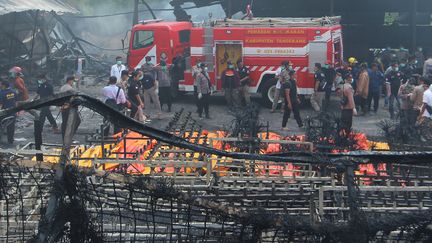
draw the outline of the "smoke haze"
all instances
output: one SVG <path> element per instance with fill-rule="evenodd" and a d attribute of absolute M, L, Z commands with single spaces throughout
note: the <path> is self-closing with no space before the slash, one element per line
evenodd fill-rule
<path fill-rule="evenodd" d="M 133 13 L 107 17 L 93 18 L 79 18 L 76 16 L 65 16 L 64 18 L 69 24 L 75 35 L 100 47 L 111 49 L 122 49 L 122 44 L 121 40 L 126 37 L 126 33 L 132 28 Z M 133 12 L 133 0 L 125 1 L 114 0 L 92 1 L 85 2 L 76 0 L 68 0 L 69 3 L 81 11 L 81 15 L 87 16 L 102 15 L 108 15 L 118 13 Z M 186 10 L 186 11 L 192 17 L 192 21 L 197 22 L 209 19 L 209 13 L 215 18 L 223 18 L 225 14 L 220 4 L 203 8 Z M 152 1 L 146 0 L 152 9 L 172 9 L 173 7 L 169 4 L 170 0 L 156 1 Z M 172 11 L 155 11 L 156 18 L 167 20 L 176 20 Z M 117 55 L 125 55 L 126 51 L 102 51 L 103 54 L 110 58 Z M 153 18 L 148 10 L 139 12 L 139 20 L 145 20 Z M 101 50 L 97 49 L 85 44 L 83 44 L 89 54 L 101 54 Z M 185 4 L 181 7 L 192 7 L 195 5 L 191 3 Z M 144 4 L 139 5 L 140 10 L 146 10 Z M 124 41 L 127 48 L 128 39 Z"/>

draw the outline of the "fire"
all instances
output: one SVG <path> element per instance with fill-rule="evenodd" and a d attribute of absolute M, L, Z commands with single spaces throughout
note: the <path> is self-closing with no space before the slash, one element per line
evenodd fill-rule
<path fill-rule="evenodd" d="M 127 172 L 131 174 L 140 174 L 145 175 L 163 173 L 164 175 L 178 173 L 189 173 L 194 172 L 193 166 L 187 166 L 186 163 L 196 163 L 203 162 L 204 154 L 197 152 L 192 152 L 188 151 L 181 153 L 179 148 L 171 147 L 167 145 L 160 144 L 155 140 L 132 131 L 123 136 L 121 133 L 112 136 L 119 141 L 111 144 L 104 144 L 105 154 L 103 158 L 102 145 L 94 145 L 88 148 L 81 146 L 71 152 L 72 163 L 81 167 L 90 167 L 95 166 L 101 170 L 116 170 L 124 165 Z M 234 151 L 237 149 L 230 144 L 216 139 L 227 137 L 227 133 L 223 131 L 209 131 L 205 130 L 200 133 L 196 132 L 191 133 L 187 132 L 183 134 L 175 134 L 191 142 L 212 147 L 219 150 Z M 298 136 L 286 137 L 274 132 L 260 133 L 258 138 L 272 140 L 265 148 L 260 149 L 259 154 L 272 154 L 282 152 L 282 141 L 292 141 L 305 142 L 306 139 L 304 135 Z M 300 176 L 299 171 L 301 168 L 288 162 L 278 165 L 272 164 L 256 163 L 254 174 L 264 174 L 288 176 Z M 355 150 L 389 150 L 388 143 L 369 141 L 364 133 L 356 133 L 352 135 L 357 143 L 354 146 Z M 201 167 L 201 173 L 205 174 L 210 166 L 212 170 L 217 170 L 222 177 L 230 169 L 222 164 L 232 164 L 233 159 L 225 157 L 220 158 L 212 154 L 205 160 L 211 164 Z M 370 175 L 378 175 L 377 171 L 385 171 L 385 164 L 381 163 L 376 168 L 371 164 L 364 164 L 359 166 L 355 174 Z M 44 161 L 52 163 L 58 163 L 60 157 L 56 156 L 44 156 Z M 113 160 L 106 163 L 98 164 L 97 159 L 102 159 Z M 161 166 L 156 163 L 163 160 L 166 163 Z M 331 153 L 346 152 L 348 151 L 334 150 Z M 127 158 L 129 163 L 120 163 Z M 134 159 L 138 160 L 136 163 L 130 162 Z M 61 153 L 58 148 L 55 152 Z M 178 154 L 183 154 L 181 159 Z M 365 184 L 371 183 L 364 180 Z"/>

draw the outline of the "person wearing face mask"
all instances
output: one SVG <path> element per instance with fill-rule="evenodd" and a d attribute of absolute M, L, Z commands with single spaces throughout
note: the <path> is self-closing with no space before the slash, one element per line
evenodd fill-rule
<path fill-rule="evenodd" d="M 167 104 L 168 108 L 168 112 L 171 112 L 172 105 L 171 84 L 171 79 L 167 64 L 164 60 L 160 62 L 160 67 L 157 69 L 156 74 L 156 79 L 158 83 L 159 87 L 159 94 L 161 109 L 163 109 L 164 104 Z"/>
<path fill-rule="evenodd" d="M 222 73 L 221 78 L 222 82 L 222 86 L 224 90 L 225 95 L 225 99 L 230 110 L 233 111 L 234 108 L 238 106 L 238 89 L 240 82 L 240 78 L 234 67 L 234 66 L 231 61 L 227 61 L 227 67 Z"/>
<path fill-rule="evenodd" d="M 197 87 L 198 97 L 197 95 L 198 101 L 198 106 L 199 104 L 198 113 L 200 120 L 202 117 L 203 110 L 204 110 L 206 119 L 210 119 L 209 112 L 209 101 L 211 93 L 211 84 L 209 76 L 207 72 L 207 68 L 205 64 L 203 62 L 200 67 L 202 71 L 198 74 L 197 75 L 198 84 Z"/>
<path fill-rule="evenodd" d="M 402 73 L 403 74 L 407 77 L 405 78 L 409 78 L 410 77 L 408 69 L 408 64 L 407 59 L 402 59 L 400 63 L 399 64 L 399 69 Z"/>
<path fill-rule="evenodd" d="M 341 135 L 346 135 L 350 134 L 352 126 L 354 111 L 355 106 L 354 99 L 354 90 L 352 86 L 353 78 L 354 77 L 350 74 L 349 73 L 346 77 L 345 81 L 341 88 L 341 93 L 342 97 L 341 102 L 341 110 L 340 127 L 340 131 Z"/>
<path fill-rule="evenodd" d="M 314 68 L 315 72 L 314 76 L 315 82 L 314 88 L 314 92 L 311 97 L 311 104 L 313 108 L 316 112 L 318 112 L 322 110 L 322 104 L 324 95 L 324 91 L 326 90 L 327 83 L 325 75 L 322 70 L 322 67 L 320 63 L 315 63 L 315 67 Z"/>
<path fill-rule="evenodd" d="M 22 73 L 22 68 L 18 67 L 15 66 L 9 70 L 9 78 L 13 84 L 13 88 L 15 88 L 16 89 L 18 93 L 18 97 L 17 101 L 19 102 L 23 101 L 27 101 L 29 98 L 28 90 L 25 84 L 23 77 L 24 76 Z"/>
<path fill-rule="evenodd" d="M 150 56 L 146 56 L 145 59 L 145 65 L 144 63 L 141 67 L 141 71 L 144 73 L 147 73 L 153 76 L 154 79 L 156 75 L 155 65 L 152 62 L 152 58 Z"/>
<path fill-rule="evenodd" d="M 413 54 L 408 60 L 408 62 L 405 74 L 406 77 L 411 77 L 413 75 L 422 75 L 419 73 L 418 66 L 418 62 L 415 56 Z"/>
<path fill-rule="evenodd" d="M 122 71 L 126 70 L 125 64 L 124 66 L 122 63 L 122 58 L 121 56 L 117 56 L 116 59 L 116 64 L 114 64 L 111 68 L 110 76 L 114 76 L 119 80 L 121 79 L 121 75 Z"/>
<path fill-rule="evenodd" d="M 391 66 L 391 71 L 389 71 L 385 77 L 386 79 L 386 83 L 387 97 L 389 100 L 389 111 L 391 119 L 394 119 L 394 102 L 396 101 L 398 107 L 400 107 L 400 102 L 398 96 L 398 92 L 403 80 L 403 75 L 399 70 L 399 66 L 397 62 L 393 62 Z"/>
<path fill-rule="evenodd" d="M 46 79 L 46 78 L 45 74 L 40 74 L 37 78 L 38 87 L 37 90 L 37 96 L 34 98 L 37 99 L 41 97 L 49 97 L 54 95 L 53 87 Z M 59 132 L 58 126 L 52 114 L 49 106 L 45 106 L 40 109 L 40 117 L 39 121 L 41 122 L 41 125 L 43 128 L 45 121 L 47 118 L 51 125 L 54 132 Z"/>

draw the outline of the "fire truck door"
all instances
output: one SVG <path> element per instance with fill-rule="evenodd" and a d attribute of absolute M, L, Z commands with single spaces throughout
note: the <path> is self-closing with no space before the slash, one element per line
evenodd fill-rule
<path fill-rule="evenodd" d="M 314 70 L 315 63 L 319 63 L 323 65 L 327 60 L 327 42 L 321 42 L 315 41 L 309 43 L 309 72 L 313 74 Z"/>
<path fill-rule="evenodd" d="M 227 43 L 216 43 L 216 73 L 215 71 L 216 77 L 216 86 L 218 90 L 221 89 L 221 84 L 220 80 L 222 72 L 227 68 L 227 62 L 230 61 L 235 65 L 237 61 L 237 60 L 242 59 L 242 43 L 238 43 L 231 42 Z"/>

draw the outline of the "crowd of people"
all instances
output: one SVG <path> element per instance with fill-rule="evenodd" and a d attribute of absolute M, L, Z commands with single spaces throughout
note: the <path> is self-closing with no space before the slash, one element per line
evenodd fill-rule
<path fill-rule="evenodd" d="M 352 127 L 353 116 L 359 115 L 376 114 L 380 107 L 379 103 L 383 98 L 391 119 L 400 119 L 401 124 L 411 125 L 420 123 L 432 125 L 432 88 L 430 84 L 432 76 L 432 57 L 420 61 L 414 56 L 401 60 L 395 59 L 386 68 L 378 57 L 369 66 L 366 62 L 360 63 L 352 56 L 338 68 L 333 67 L 332 63 L 328 62 L 323 65 L 316 63 L 314 67 L 314 90 L 310 100 L 312 108 L 317 112 L 334 110 L 331 99 L 334 90 L 340 98 L 339 104 L 341 112 L 340 127 L 342 132 L 349 132 Z M 178 91 L 178 85 L 183 68 L 179 58 L 169 65 L 163 60 L 155 66 L 150 57 L 146 57 L 144 65 L 134 70 L 128 70 L 120 57 L 116 57 L 116 63 L 112 66 L 108 83 L 102 90 L 103 101 L 114 109 L 127 114 L 132 118 L 144 123 L 149 122 L 150 118 L 163 119 L 164 107 L 166 112 L 171 112 L 173 101 Z M 301 100 L 297 91 L 297 78 L 293 63 L 287 60 L 282 62 L 280 67 L 276 71 L 276 86 L 271 113 L 275 112 L 280 106 L 283 111 L 282 130 L 289 130 L 287 124 L 292 112 L 299 128 L 303 127 L 300 109 Z M 221 74 L 222 86 L 228 110 L 232 113 L 251 103 L 249 91 L 250 71 L 239 59 L 235 64 L 227 59 L 227 67 Z M 192 71 L 197 114 L 200 119 L 210 119 L 210 97 L 214 91 L 206 64 L 198 60 Z M 23 78 L 22 69 L 14 66 L 9 72 L 9 80 L 1 81 L 0 104 L 3 110 L 29 100 L 29 95 Z M 48 120 L 54 132 L 65 134 L 66 122 L 62 123 L 60 129 L 49 108 L 40 108 L 38 118 L 42 125 Z M 47 80 L 46 75 L 42 74 L 37 77 L 37 98 L 54 95 L 54 88 Z M 59 92 L 75 90 L 77 78 L 70 75 Z M 6 127 L 9 143 L 13 143 L 13 137 L 15 126 L 15 117 L 10 117 Z M 62 120 L 67 121 L 69 108 L 67 104 L 61 107 Z M 121 128 L 113 127 L 113 133 L 121 132 Z M 149 115 L 152 109 L 154 114 Z"/>

